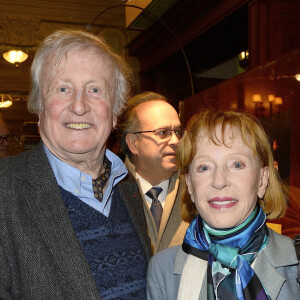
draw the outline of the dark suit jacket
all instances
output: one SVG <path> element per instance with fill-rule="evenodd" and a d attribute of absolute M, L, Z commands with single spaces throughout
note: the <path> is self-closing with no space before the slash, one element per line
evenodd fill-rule
<path fill-rule="evenodd" d="M 65 300 L 102 299 L 71 224 L 59 191 L 58 185 L 41 143 L 37 149 L 23 153 L 15 157 L 0 159 L 0 294 L 0 299 L 26 299 L 34 300 L 38 299 L 57 300 L 61 299 Z M 127 181 L 125 185 L 121 182 L 117 185 L 127 209 L 132 222 L 143 246 L 147 259 L 151 257 L 150 241 L 147 235 L 146 223 L 143 217 L 143 209 L 139 201 L 133 201 L 126 196 L 139 192 L 137 186 Z"/>

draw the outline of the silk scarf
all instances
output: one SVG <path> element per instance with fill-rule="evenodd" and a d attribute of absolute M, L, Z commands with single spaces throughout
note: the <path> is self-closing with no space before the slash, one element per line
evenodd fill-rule
<path fill-rule="evenodd" d="M 270 299 L 263 287 L 259 279 L 251 267 L 251 264 L 259 253 L 265 248 L 269 240 L 266 224 L 266 216 L 261 208 L 257 206 L 247 219 L 241 224 L 233 228 L 227 229 L 215 229 L 209 226 L 199 215 L 190 225 L 187 230 L 182 247 L 185 252 L 206 260 L 208 261 L 207 272 L 207 300 L 216 300 L 265 300 Z"/>

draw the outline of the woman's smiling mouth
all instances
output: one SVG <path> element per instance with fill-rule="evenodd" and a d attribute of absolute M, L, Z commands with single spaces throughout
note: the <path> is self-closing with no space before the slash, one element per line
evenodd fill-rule
<path fill-rule="evenodd" d="M 210 206 L 216 209 L 222 209 L 229 208 L 237 204 L 238 201 L 232 198 L 228 197 L 217 197 L 210 199 L 208 202 Z"/>

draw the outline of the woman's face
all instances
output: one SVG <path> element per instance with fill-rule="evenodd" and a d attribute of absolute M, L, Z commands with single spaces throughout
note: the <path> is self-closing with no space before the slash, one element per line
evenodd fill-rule
<path fill-rule="evenodd" d="M 230 127 L 226 127 L 224 135 L 226 145 L 216 145 L 200 133 L 197 140 L 197 152 L 189 168 L 189 173 L 186 174 L 186 181 L 191 198 L 201 216 L 209 226 L 220 229 L 235 227 L 243 222 L 250 214 L 256 205 L 257 197 L 263 198 L 268 183 L 269 173 L 268 167 L 261 167 L 259 160 L 253 156 L 252 150 L 243 142 L 238 130 L 232 131 Z M 217 136 L 220 137 L 220 127 L 217 127 Z"/>

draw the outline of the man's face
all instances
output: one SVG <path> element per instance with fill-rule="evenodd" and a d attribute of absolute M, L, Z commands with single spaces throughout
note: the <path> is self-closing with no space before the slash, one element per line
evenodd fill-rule
<path fill-rule="evenodd" d="M 44 109 L 39 115 L 39 122 L 41 138 L 50 151 L 60 159 L 76 167 L 84 162 L 88 164 L 99 159 L 99 155 L 103 155 L 105 150 L 105 144 L 115 122 L 112 112 L 113 101 L 110 92 L 110 80 L 111 73 L 107 66 L 101 58 L 98 53 L 92 50 L 87 50 L 71 49 L 61 61 L 55 70 L 53 74 L 45 68 L 43 75 L 42 93 L 44 105 Z"/>
<path fill-rule="evenodd" d="M 9 152 L 9 142 L 5 139 L 0 145 L 0 158 L 8 156 Z M 0 136 L 5 137 L 9 134 L 9 131 L 7 126 L 0 118 Z"/>
<path fill-rule="evenodd" d="M 179 141 L 175 134 L 167 138 L 162 140 L 153 133 L 149 133 L 134 134 L 135 142 L 136 156 L 135 165 L 137 173 L 152 184 L 157 184 L 164 180 L 170 178 L 177 169 L 175 156 L 177 147 Z M 140 123 L 139 131 L 155 130 L 164 128 L 169 129 L 181 129 L 181 124 L 177 112 L 171 105 L 164 101 L 156 100 L 139 104 L 136 108 L 137 117 Z"/>

